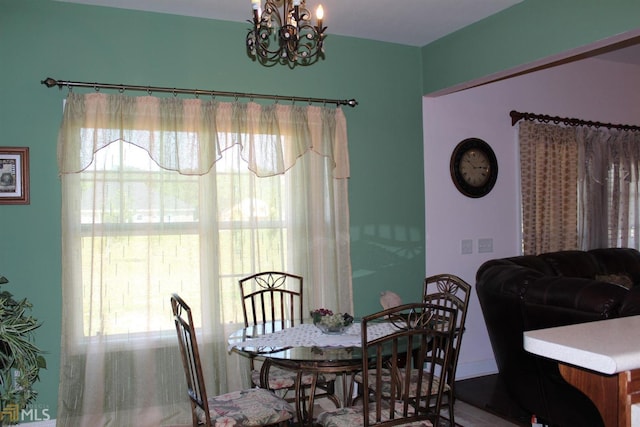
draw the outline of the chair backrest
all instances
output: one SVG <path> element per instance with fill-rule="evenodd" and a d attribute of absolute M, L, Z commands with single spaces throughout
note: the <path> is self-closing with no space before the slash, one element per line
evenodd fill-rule
<path fill-rule="evenodd" d="M 283 329 L 289 321 L 289 326 L 293 326 L 297 323 L 303 323 L 303 280 L 302 276 L 284 272 L 269 271 L 257 273 L 239 280 L 245 326 L 264 324 L 270 323 L 274 324 L 279 323 Z"/>
<path fill-rule="evenodd" d="M 387 309 L 371 315 L 363 317 L 361 325 L 362 331 L 363 367 L 363 390 L 369 391 L 369 396 L 364 396 L 363 402 L 364 418 L 364 426 L 372 425 L 381 426 L 398 424 L 400 419 L 404 423 L 429 420 L 437 427 L 445 382 L 438 380 L 450 362 L 452 354 L 452 337 L 454 333 L 457 312 L 453 309 L 438 307 L 425 303 L 411 303 Z M 390 322 L 395 326 L 393 332 L 387 335 L 369 340 L 368 328 L 378 322 Z M 412 366 L 422 367 L 416 370 Z"/>
<path fill-rule="evenodd" d="M 205 426 L 211 426 L 211 420 L 208 408 L 207 396 L 197 342 L 195 329 L 193 321 L 191 309 L 178 294 L 172 294 L 171 299 L 171 303 L 178 340 L 187 382 L 187 392 L 191 402 L 193 425 L 195 426 L 199 424 L 198 412 L 204 414 L 205 422 Z"/>
<path fill-rule="evenodd" d="M 453 383 L 457 367 L 460 347 L 465 326 L 466 318 L 471 290 L 471 285 L 466 282 L 462 279 L 452 274 L 439 274 L 425 278 L 423 290 L 423 302 L 432 304 L 438 306 L 450 308 L 457 311 L 456 332 L 453 342 L 453 355 L 447 381 L 449 383 Z"/>

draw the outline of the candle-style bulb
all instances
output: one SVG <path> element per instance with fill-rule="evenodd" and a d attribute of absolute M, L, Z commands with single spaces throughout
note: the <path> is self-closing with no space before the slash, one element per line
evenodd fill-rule
<path fill-rule="evenodd" d="M 254 10 L 258 10 L 260 5 L 260 0 L 251 0 L 252 8 Z"/>
<path fill-rule="evenodd" d="M 319 5 L 316 10 L 317 23 L 317 27 L 322 28 L 322 24 L 323 18 L 324 13 L 322 5 Z"/>

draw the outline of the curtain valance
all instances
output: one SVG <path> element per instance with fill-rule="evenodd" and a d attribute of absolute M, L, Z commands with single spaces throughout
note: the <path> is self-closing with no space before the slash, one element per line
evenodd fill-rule
<path fill-rule="evenodd" d="M 226 150 L 237 144 L 241 147 L 241 155 L 251 171 L 261 177 L 283 174 L 294 165 L 298 158 L 308 153 L 326 157 L 333 166 L 333 178 L 338 179 L 349 178 L 349 163 L 347 143 L 346 120 L 341 107 L 331 108 L 310 105 L 304 106 L 274 104 L 265 106 L 252 102 L 247 103 L 208 101 L 199 99 L 163 98 L 151 96 L 132 97 L 122 94 L 107 94 L 99 93 L 81 94 L 69 93 L 65 103 L 64 116 L 58 139 L 58 164 L 60 174 L 78 173 L 90 166 L 96 152 L 117 140 L 122 140 L 144 149 L 161 168 L 177 171 L 186 175 L 203 175 L 210 171 Z"/>

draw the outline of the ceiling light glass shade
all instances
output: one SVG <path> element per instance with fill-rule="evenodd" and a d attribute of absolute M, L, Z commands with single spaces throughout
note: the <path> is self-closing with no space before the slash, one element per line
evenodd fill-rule
<path fill-rule="evenodd" d="M 324 57 L 323 42 L 325 37 L 324 32 L 327 28 L 322 26 L 323 16 L 323 9 L 320 5 L 316 12 L 316 26 L 312 25 L 310 13 L 306 6 L 306 0 L 265 0 L 264 7 L 260 7 L 260 0 L 252 0 L 253 14 L 253 20 L 247 21 L 253 24 L 246 37 L 247 52 L 250 57 L 263 65 L 270 66 L 277 64 L 283 64 L 292 67 L 299 65 L 310 65 Z"/>

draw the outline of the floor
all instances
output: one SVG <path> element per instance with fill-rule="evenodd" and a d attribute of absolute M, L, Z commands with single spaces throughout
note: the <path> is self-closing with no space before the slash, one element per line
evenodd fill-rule
<path fill-rule="evenodd" d="M 520 427 L 520 424 L 516 424 L 506 420 L 491 413 L 478 408 L 462 401 L 458 400 L 455 404 L 455 418 L 456 424 L 465 427 Z"/>
<path fill-rule="evenodd" d="M 489 375 L 458 381 L 456 381 L 455 392 L 457 398 L 456 405 L 456 422 L 458 417 L 458 412 L 465 413 L 466 410 L 473 411 L 475 410 L 492 415 L 499 419 L 505 420 L 508 424 L 495 424 L 502 426 L 512 426 L 531 427 L 531 414 L 522 410 L 523 409 L 512 400 L 510 394 L 502 384 L 497 375 Z"/>

